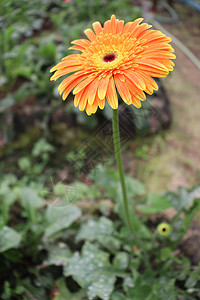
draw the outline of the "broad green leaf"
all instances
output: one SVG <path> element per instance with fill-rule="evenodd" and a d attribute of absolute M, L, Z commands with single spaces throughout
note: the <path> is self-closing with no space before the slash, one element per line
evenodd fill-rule
<path fill-rule="evenodd" d="M 145 285 L 139 286 L 141 285 L 135 285 L 135 287 L 129 290 L 128 293 L 128 299 L 137 300 L 141 299 L 146 300 L 152 299 L 148 297 L 151 291 L 151 286 L 147 285 L 143 284 Z M 156 300 L 158 300 L 157 298 Z"/>
<path fill-rule="evenodd" d="M 64 276 L 72 276 L 78 283 L 81 287 L 86 289 L 89 299 L 90 300 L 94 299 L 97 296 L 104 300 L 109 300 L 111 294 L 113 290 L 115 281 L 115 276 L 112 271 L 111 266 L 109 262 L 109 254 L 99 249 L 94 244 L 86 243 L 83 247 L 82 251 L 82 255 L 76 252 L 74 256 L 71 260 L 69 264 L 64 267 Z"/>
<path fill-rule="evenodd" d="M 104 217 L 101 217 L 98 221 L 90 220 L 85 224 L 82 225 L 80 230 L 76 237 L 77 241 L 84 240 L 88 240 L 90 241 L 97 240 L 101 237 L 103 237 L 106 235 L 112 235 L 112 234 L 114 230 L 112 221 Z"/>
<path fill-rule="evenodd" d="M 167 300 L 165 299 L 172 300 L 177 300 L 177 295 L 175 289 L 175 279 L 170 279 L 167 277 L 162 276 L 156 280 L 153 287 L 151 294 L 152 294 L 151 300 L 157 299 L 160 300 Z"/>
<path fill-rule="evenodd" d="M 128 288 L 133 288 L 135 285 L 135 277 L 133 280 L 133 277 L 128 276 L 128 273 L 127 275 L 123 280 L 123 287 L 124 291 L 128 292 L 127 291 L 130 289 Z"/>
<path fill-rule="evenodd" d="M 149 194 L 147 198 L 147 202 L 146 204 L 138 205 L 136 209 L 144 213 L 151 214 L 158 213 L 163 211 L 171 207 L 172 207 L 172 205 L 170 201 L 166 198 L 160 195 L 154 193 L 150 194 Z"/>
<path fill-rule="evenodd" d="M 85 224 L 83 224 L 81 228 L 76 237 L 77 241 L 84 240 L 93 241 L 95 240 L 111 251 L 115 251 L 119 249 L 121 244 L 120 240 L 116 237 L 114 235 L 114 229 L 112 221 L 105 217 L 101 217 L 98 221 L 90 220 Z"/>
<path fill-rule="evenodd" d="M 51 246 L 48 250 L 48 258 L 42 263 L 45 265 L 51 265 L 62 266 L 66 265 L 69 261 L 69 259 L 71 256 L 71 252 L 69 248 L 65 245 L 61 244 L 57 246 Z"/>
<path fill-rule="evenodd" d="M 26 210 L 35 209 L 42 207 L 44 205 L 44 201 L 34 190 L 30 188 L 25 187 L 23 188 L 22 188 L 20 193 L 21 197 L 21 204 Z"/>
<path fill-rule="evenodd" d="M 70 204 L 64 207 L 58 207 L 51 205 L 49 205 L 46 212 L 47 228 L 46 227 L 45 233 L 46 237 L 49 237 L 61 231 L 62 230 L 67 228 L 81 216 L 81 212 L 79 208 Z"/>
<path fill-rule="evenodd" d="M 9 249 L 18 247 L 21 240 L 21 235 L 17 232 L 11 228 L 7 226 L 4 226 L 0 231 L 0 252 L 3 252 Z"/>
<path fill-rule="evenodd" d="M 147 300 L 167 300 L 165 299 L 172 300 L 178 300 L 177 295 L 175 289 L 174 282 L 175 284 L 175 279 L 171 279 L 167 277 L 161 276 L 157 278 L 154 278 L 149 275 L 147 276 L 140 276 L 136 282 L 134 287 L 129 289 L 127 293 L 130 298 L 131 299 L 136 300 L 140 299 Z"/>

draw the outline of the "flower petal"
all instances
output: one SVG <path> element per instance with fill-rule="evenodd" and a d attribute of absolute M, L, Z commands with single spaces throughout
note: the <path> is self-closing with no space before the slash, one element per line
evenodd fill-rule
<path fill-rule="evenodd" d="M 113 109 L 117 109 L 118 107 L 118 99 L 115 86 L 114 83 L 113 77 L 110 77 L 107 89 L 106 96 L 107 100 L 109 104 Z"/>
<path fill-rule="evenodd" d="M 71 84 L 74 80 L 79 79 L 79 82 L 81 82 L 81 80 L 86 76 L 82 75 L 76 73 L 74 74 L 73 74 L 69 76 L 61 82 L 61 83 L 58 87 L 58 91 L 59 91 L 61 95 L 62 93 L 67 86 Z"/>
<path fill-rule="evenodd" d="M 78 71 L 83 67 L 79 66 L 70 66 L 72 67 L 68 67 L 61 69 L 59 69 L 59 70 L 55 72 L 53 76 L 51 76 L 50 80 L 53 81 L 51 80 L 56 80 L 61 77 L 61 76 L 66 75 L 73 72 Z"/>
<path fill-rule="evenodd" d="M 105 98 L 106 94 L 109 81 L 109 77 L 107 75 L 105 78 L 101 79 L 99 84 L 98 91 L 98 96 L 100 100 L 103 100 Z"/>
<path fill-rule="evenodd" d="M 75 94 L 82 90 L 84 88 L 95 79 L 87 77 L 86 77 L 81 83 L 77 85 L 77 87 L 73 90 L 73 94 Z"/>
<path fill-rule="evenodd" d="M 91 42 L 85 39 L 77 39 L 79 40 L 75 40 L 71 42 L 71 44 L 75 44 L 83 47 L 86 48 L 89 46 L 90 46 Z"/>
<path fill-rule="evenodd" d="M 96 39 L 96 35 L 95 34 L 92 30 L 92 29 L 89 28 L 84 31 L 84 32 L 86 36 L 87 36 L 89 40 L 94 41 Z"/>
<path fill-rule="evenodd" d="M 116 86 L 119 93 L 121 97 L 124 101 L 127 104 L 131 104 L 132 100 L 131 95 L 128 88 L 127 88 L 126 84 L 122 83 L 118 76 L 118 75 L 117 73 L 114 77 Z"/>
<path fill-rule="evenodd" d="M 112 29 L 111 31 L 111 21 L 109 20 L 105 22 L 104 25 L 103 32 L 104 34 L 111 33 Z"/>
<path fill-rule="evenodd" d="M 80 92 L 75 95 L 74 100 L 74 106 L 77 107 L 81 98 L 84 91 L 85 90 L 81 90 Z"/>
<path fill-rule="evenodd" d="M 88 100 L 88 89 L 89 91 L 88 87 L 86 87 L 83 92 L 83 93 L 80 98 L 79 102 L 78 106 L 79 104 L 79 110 L 83 111 L 85 108 L 87 104 Z"/>
<path fill-rule="evenodd" d="M 100 109 L 103 110 L 105 106 L 105 98 L 102 100 L 98 99 L 98 104 Z"/>
<path fill-rule="evenodd" d="M 115 15 L 112 15 L 111 18 L 111 29 L 112 33 L 116 33 L 116 19 Z"/>
<path fill-rule="evenodd" d="M 136 72 L 129 70 L 127 70 L 127 73 L 126 71 L 125 76 L 129 78 L 138 88 L 143 90 L 144 88 L 145 90 L 145 85 L 144 83 L 141 79 L 141 78 L 137 76 Z"/>
<path fill-rule="evenodd" d="M 100 22 L 94 22 L 92 25 L 97 36 L 99 34 L 103 31 L 103 29 L 101 25 Z"/>
<path fill-rule="evenodd" d="M 123 30 L 124 25 L 124 21 L 122 20 L 121 20 L 117 22 L 116 30 L 116 34 L 118 34 L 122 32 Z"/>
<path fill-rule="evenodd" d="M 132 103 L 135 107 L 140 108 L 141 107 L 141 103 L 139 99 L 133 95 L 132 96 Z"/>
<path fill-rule="evenodd" d="M 98 87 L 100 82 L 98 78 L 97 78 L 91 83 L 90 84 L 89 90 L 88 101 L 89 105 L 92 105 L 95 100 L 95 99 L 97 92 Z"/>
<path fill-rule="evenodd" d="M 74 79 L 71 83 L 67 85 L 64 91 L 62 96 L 63 100 L 65 100 L 74 87 L 80 82 L 80 77 L 78 77 Z"/>

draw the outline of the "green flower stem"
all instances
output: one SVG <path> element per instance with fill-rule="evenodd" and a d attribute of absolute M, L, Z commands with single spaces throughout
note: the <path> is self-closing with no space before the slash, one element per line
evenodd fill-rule
<path fill-rule="evenodd" d="M 115 153 L 117 163 L 119 174 L 121 184 L 123 199 L 123 206 L 126 219 L 129 229 L 132 233 L 134 233 L 133 231 L 131 219 L 129 211 L 128 204 L 126 188 L 124 177 L 124 173 L 123 168 L 121 156 L 120 141 L 119 129 L 118 114 L 118 109 L 114 110 L 113 108 L 113 137 L 114 141 Z"/>
<path fill-rule="evenodd" d="M 142 250 L 144 255 L 144 259 L 147 269 L 151 269 L 151 268 L 146 251 L 142 246 L 142 242 L 138 236 L 136 230 L 133 226 L 133 224 L 131 220 L 131 217 L 135 217 L 134 211 L 132 211 L 130 216 L 130 211 L 128 206 L 128 202 L 126 188 L 124 176 L 124 172 L 122 162 L 121 153 L 120 142 L 119 125 L 118 116 L 118 112 L 117 108 L 116 110 L 113 109 L 113 137 L 114 141 L 115 153 L 117 163 L 119 174 L 121 184 L 123 200 L 123 207 L 127 224 L 130 231 L 133 235 L 135 239 L 137 244 L 141 249 Z"/>

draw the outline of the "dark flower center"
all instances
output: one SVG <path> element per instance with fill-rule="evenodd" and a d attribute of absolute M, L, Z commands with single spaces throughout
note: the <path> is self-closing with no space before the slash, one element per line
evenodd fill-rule
<path fill-rule="evenodd" d="M 104 62 L 111 62 L 115 60 L 116 56 L 115 54 L 108 54 L 103 57 Z"/>
<path fill-rule="evenodd" d="M 164 233 L 166 230 L 166 228 L 161 229 L 163 230 Z"/>

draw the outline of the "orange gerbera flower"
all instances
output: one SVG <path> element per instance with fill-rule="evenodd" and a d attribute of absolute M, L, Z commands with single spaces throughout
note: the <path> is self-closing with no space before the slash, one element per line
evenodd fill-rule
<path fill-rule="evenodd" d="M 73 46 L 68 49 L 80 50 L 81 54 L 72 54 L 63 58 L 61 62 L 51 69 L 50 72 L 56 71 L 50 80 L 56 80 L 61 76 L 70 74 L 67 78 L 63 80 L 58 89 L 64 101 L 67 97 L 73 88 L 74 100 L 74 105 L 79 107 L 81 111 L 85 109 L 88 116 L 96 112 L 98 105 L 102 110 L 105 105 L 105 98 L 113 109 L 118 109 L 118 100 L 116 88 L 124 102 L 129 105 L 132 104 L 138 108 L 142 107 L 140 102 L 146 99 L 145 93 L 151 94 L 159 88 L 152 77 L 165 77 L 169 72 L 173 70 L 174 63 L 169 59 L 175 59 L 174 50 L 169 43 L 172 40 L 159 31 L 155 30 L 147 30 L 152 26 L 145 23 L 140 24 L 143 19 L 141 18 L 137 19 L 133 22 L 129 22 L 124 25 L 124 21 L 116 19 L 114 14 L 109 21 L 105 21 L 103 28 L 99 22 L 93 23 L 93 29 L 86 29 L 84 32 L 88 39 L 80 39 L 72 42 Z"/>

